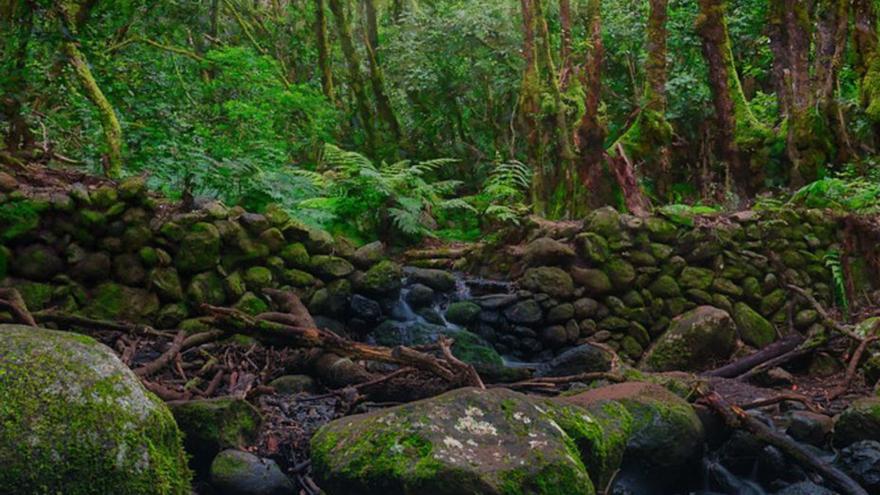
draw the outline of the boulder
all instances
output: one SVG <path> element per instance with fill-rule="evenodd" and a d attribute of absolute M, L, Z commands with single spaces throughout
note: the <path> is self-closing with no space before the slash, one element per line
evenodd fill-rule
<path fill-rule="evenodd" d="M 734 304 L 733 313 L 733 317 L 737 327 L 740 337 L 746 344 L 760 349 L 775 341 L 777 334 L 772 324 L 748 305 L 741 302 Z"/>
<path fill-rule="evenodd" d="M 869 397 L 853 401 L 849 407 L 836 417 L 833 432 L 833 444 L 837 447 L 845 447 L 853 443 L 864 440 L 871 440 L 880 442 L 880 397 Z"/>
<path fill-rule="evenodd" d="M 622 290 L 629 288 L 636 278 L 635 268 L 631 264 L 620 258 L 612 258 L 605 264 L 604 271 L 608 276 L 614 288 Z"/>
<path fill-rule="evenodd" d="M 186 273 L 193 273 L 211 269 L 219 263 L 220 245 L 220 232 L 213 224 L 200 222 L 192 226 L 188 232 L 183 235 L 175 260 L 177 268 Z"/>
<path fill-rule="evenodd" d="M 611 281 L 607 274 L 599 269 L 572 267 L 570 271 L 573 281 L 579 285 L 585 288 L 587 294 L 595 296 L 604 294 L 613 290 Z"/>
<path fill-rule="evenodd" d="M 659 338 L 648 352 L 644 360 L 645 367 L 654 371 L 694 371 L 703 370 L 729 357 L 736 347 L 736 330 L 733 320 L 727 312 L 711 306 L 700 306 L 673 319 L 665 333 Z"/>
<path fill-rule="evenodd" d="M 43 282 L 47 281 L 63 270 L 65 264 L 55 251 L 46 245 L 38 244 L 33 244 L 20 249 L 15 253 L 14 262 L 10 264 L 12 273 L 22 278 L 34 281 Z"/>
<path fill-rule="evenodd" d="M 145 390 L 133 372 L 121 362 L 109 348 L 84 335 L 13 325 L 1 325 L 0 331 L 0 443 L 0 490 L 18 493 L 83 493 L 190 494 L 189 472 L 179 430 L 170 412 L 163 402 Z"/>
<path fill-rule="evenodd" d="M 413 267 L 405 267 L 404 272 L 410 283 L 420 283 L 440 292 L 448 292 L 454 289 L 456 285 L 456 280 L 453 274 L 444 270 Z"/>
<path fill-rule="evenodd" d="M 305 375 L 284 375 L 270 382 L 269 386 L 273 387 L 278 394 L 287 394 L 291 395 L 299 393 L 313 393 L 317 388 L 315 381 L 311 376 Z"/>
<path fill-rule="evenodd" d="M 161 299 L 173 302 L 183 300 L 183 291 L 177 271 L 172 267 L 159 267 L 153 269 L 149 275 L 149 281 L 150 287 L 156 291 Z"/>
<path fill-rule="evenodd" d="M 405 297 L 406 302 L 412 307 L 417 308 L 430 305 L 432 303 L 434 296 L 434 290 L 427 286 L 422 284 L 413 284 L 408 290 Z"/>
<path fill-rule="evenodd" d="M 288 267 L 293 268 L 301 269 L 310 267 L 310 256 L 304 245 L 300 243 L 292 243 L 283 247 L 279 255 Z"/>
<path fill-rule="evenodd" d="M 458 301 L 450 304 L 446 311 L 446 319 L 451 323 L 458 325 L 467 325 L 473 322 L 477 317 L 481 310 L 480 306 L 475 303 L 468 301 Z"/>
<path fill-rule="evenodd" d="M 256 442 L 259 429 L 262 419 L 256 408 L 243 399 L 230 397 L 219 397 L 219 398 L 174 402 L 168 403 L 180 429 L 185 434 L 184 445 L 187 453 L 191 456 L 190 465 L 197 472 L 203 475 L 208 474 L 212 460 L 223 449 L 248 446 Z"/>
<path fill-rule="evenodd" d="M 70 271 L 70 276 L 76 280 L 90 284 L 104 281 L 109 277 L 111 269 L 111 259 L 107 254 L 100 252 L 95 253 L 87 253 L 83 255 L 81 259 L 74 264 Z"/>
<path fill-rule="evenodd" d="M 854 443 L 841 450 L 837 462 L 840 468 L 860 484 L 869 493 L 880 493 L 880 441 L 868 440 Z"/>
<path fill-rule="evenodd" d="M 350 300 L 350 309 L 353 316 L 361 319 L 366 322 L 371 323 L 379 321 L 382 316 L 382 309 L 378 302 L 355 293 Z"/>
<path fill-rule="evenodd" d="M 547 362 L 541 364 L 535 372 L 535 377 L 555 377 L 568 376 L 591 372 L 603 372 L 611 370 L 611 356 L 606 352 L 590 344 L 583 344 L 566 351 Z"/>
<path fill-rule="evenodd" d="M 706 290 L 711 286 L 714 279 L 714 272 L 708 269 L 688 266 L 683 268 L 679 277 L 679 282 L 681 286 L 690 289 Z"/>
<path fill-rule="evenodd" d="M 269 268 L 262 266 L 254 266 L 247 269 L 242 276 L 244 282 L 247 289 L 259 293 L 264 289 L 272 286 L 273 278 L 273 273 Z"/>
<path fill-rule="evenodd" d="M 541 237 L 529 243 L 525 248 L 524 257 L 525 263 L 530 266 L 555 265 L 563 265 L 568 263 L 574 258 L 575 254 L 574 250 L 566 244 L 560 242 L 548 237 Z"/>
<path fill-rule="evenodd" d="M 346 277 L 354 271 L 354 267 L 346 260 L 342 258 L 326 255 L 317 255 L 311 257 L 311 265 L 317 275 L 325 279 L 334 279 Z"/>
<path fill-rule="evenodd" d="M 204 272 L 193 277 L 187 289 L 187 297 L 191 303 L 197 306 L 201 304 L 219 305 L 223 305 L 226 299 L 226 290 L 223 279 L 215 272 Z"/>
<path fill-rule="evenodd" d="M 571 297 L 574 291 L 574 286 L 573 281 L 570 275 L 558 267 L 552 267 L 545 266 L 541 267 L 533 268 L 528 269 L 519 281 L 519 285 L 523 288 L 535 292 L 544 293 L 556 298 L 563 299 L 567 299 Z"/>
<path fill-rule="evenodd" d="M 90 292 L 90 296 L 83 310 L 84 315 L 93 318 L 105 320 L 120 320 L 143 323 L 149 321 L 158 311 L 161 306 L 157 294 L 145 290 L 128 287 L 114 283 L 108 282 L 100 285 Z"/>
<path fill-rule="evenodd" d="M 258 457 L 250 453 L 239 450 L 223 450 L 213 461 L 210 468 L 210 476 L 212 485 L 222 495 L 288 495 L 294 492 L 294 486 L 280 468 L 275 461 Z"/>
<path fill-rule="evenodd" d="M 345 417 L 322 427 L 311 440 L 312 472 L 320 486 L 329 493 L 360 495 L 379 493 L 390 495 L 419 493 L 444 494 L 473 494 L 528 493 L 538 495 L 563 494 L 595 494 L 593 485 L 569 437 L 533 398 L 505 389 L 482 390 L 463 388 L 429 399 L 361 415 Z"/>
<path fill-rule="evenodd" d="M 355 250 L 352 259 L 355 265 L 362 269 L 366 269 L 382 260 L 385 256 L 385 245 L 380 241 L 374 241 Z"/>
<path fill-rule="evenodd" d="M 128 286 L 137 286 L 142 284 L 146 277 L 146 272 L 138 255 L 133 253 L 124 253 L 114 257 L 113 262 L 113 273 L 116 280 Z"/>
<path fill-rule="evenodd" d="M 543 312 L 539 304 L 533 299 L 525 299 L 505 309 L 504 314 L 507 320 L 514 324 L 531 325 L 539 323 L 543 317 Z"/>
<path fill-rule="evenodd" d="M 391 261 L 385 260 L 374 265 L 364 273 L 363 277 L 358 280 L 356 285 L 358 290 L 377 296 L 381 296 L 393 294 L 400 290 L 402 285 L 403 271 L 400 265 Z"/>

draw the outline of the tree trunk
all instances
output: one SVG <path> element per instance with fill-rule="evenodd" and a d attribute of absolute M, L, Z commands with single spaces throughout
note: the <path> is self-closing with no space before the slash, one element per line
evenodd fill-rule
<path fill-rule="evenodd" d="M 365 91 L 360 66 L 360 60 L 354 46 L 351 27 L 348 21 L 342 0 L 329 0 L 329 6 L 334 16 L 337 32 L 349 72 L 349 85 L 354 96 L 358 113 L 365 135 L 368 154 L 373 154 L 375 150 L 375 134 L 372 115 Z"/>
<path fill-rule="evenodd" d="M 746 198 L 752 189 L 752 172 L 748 163 L 740 154 L 742 144 L 755 147 L 763 145 L 762 127 L 755 119 L 744 95 L 734 62 L 725 14 L 726 6 L 724 0 L 699 0 L 700 14 L 695 25 L 702 40 L 702 47 L 709 69 L 710 85 L 712 89 L 717 131 L 715 137 L 718 157 L 729 169 L 729 176 L 733 183 L 731 186 L 741 198 Z"/>
<path fill-rule="evenodd" d="M 318 59 L 321 75 L 321 79 L 322 89 L 325 96 L 332 104 L 336 104 L 335 90 L 331 62 L 331 53 L 328 36 L 325 0 L 315 0 L 316 17 L 315 20 L 315 31 L 318 54 Z"/>
<path fill-rule="evenodd" d="M 537 62 L 535 40 L 536 25 L 534 11 L 534 0 L 521 0 L 523 24 L 523 47 L 524 69 L 519 101 L 519 108 L 521 124 L 526 140 L 527 155 L 533 169 L 533 177 L 531 183 L 531 194 L 533 209 L 536 214 L 543 215 L 546 211 L 546 190 L 542 141 L 540 129 L 540 85 Z"/>
<path fill-rule="evenodd" d="M 845 122 L 834 97 L 837 88 L 839 74 L 844 62 L 849 25 L 850 11 L 850 0 L 820 0 L 819 8 L 818 36 L 814 75 L 814 89 L 816 105 L 820 116 L 834 132 L 838 152 L 837 157 L 838 162 L 846 162 L 853 153 Z"/>
<path fill-rule="evenodd" d="M 880 147 L 880 57 L 878 53 L 877 16 L 873 0 L 854 0 L 854 40 L 857 59 L 855 65 L 857 73 L 861 76 L 860 89 L 862 104 L 868 117 L 874 124 L 874 147 Z"/>
<path fill-rule="evenodd" d="M 611 197 L 611 190 L 603 169 L 605 131 L 599 121 L 599 111 L 601 91 L 601 76 L 604 59 L 604 47 L 602 38 L 601 7 L 601 0 L 588 0 L 584 14 L 585 30 L 590 40 L 590 46 L 584 63 L 579 72 L 581 83 L 584 93 L 584 111 L 576 131 L 576 141 L 579 152 L 577 171 L 582 192 L 587 198 L 579 198 L 580 205 L 589 206 L 598 206 L 607 203 Z"/>
<path fill-rule="evenodd" d="M 783 21 L 785 7 L 784 2 L 777 0 L 770 0 L 768 23 L 768 33 L 770 49 L 773 55 L 771 72 L 772 80 L 777 97 L 779 112 L 784 120 L 789 116 L 788 102 L 790 101 L 789 86 L 786 82 L 786 69 L 789 65 L 788 56 L 788 43 Z"/>
<path fill-rule="evenodd" d="M 376 17 L 375 0 L 363 0 L 364 4 L 366 26 L 364 40 L 369 63 L 371 85 L 379 114 L 397 142 L 400 140 L 401 134 L 399 125 L 385 87 L 384 75 L 377 56 L 378 40 L 377 21 Z"/>
<path fill-rule="evenodd" d="M 7 77 L 0 94 L 0 115 L 6 119 L 9 127 L 5 140 L 7 150 L 12 153 L 31 147 L 33 143 L 33 137 L 22 111 L 22 102 L 26 88 L 26 78 L 28 47 L 33 27 L 33 6 L 29 0 L 13 0 L 0 3 L 0 32 L 6 33 L 2 42 L 0 56 L 0 70 Z"/>
<path fill-rule="evenodd" d="M 560 69 L 560 84 L 563 89 L 567 87 L 567 83 L 571 74 L 572 64 L 571 56 L 572 44 L 571 9 L 571 0 L 559 0 L 560 30 L 561 30 L 560 51 L 561 68 Z"/>
<path fill-rule="evenodd" d="M 102 126 L 107 150 L 104 159 L 105 174 L 109 177 L 116 178 L 121 175 L 122 165 L 123 134 L 118 118 L 112 105 L 106 97 L 96 81 L 85 56 L 80 50 L 76 41 L 68 36 L 64 36 L 61 48 L 77 77 L 87 98 L 96 106 Z M 67 1 L 59 5 L 61 26 L 72 36 L 77 34 L 78 20 L 84 21 L 88 17 L 88 13 L 83 11 L 91 4 L 80 6 L 73 2 Z"/>

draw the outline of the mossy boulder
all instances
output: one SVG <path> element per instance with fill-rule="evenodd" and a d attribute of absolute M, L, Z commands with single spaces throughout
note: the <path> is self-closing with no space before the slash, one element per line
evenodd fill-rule
<path fill-rule="evenodd" d="M 585 288 L 588 294 L 593 295 L 600 295 L 612 291 L 613 287 L 610 279 L 606 273 L 598 269 L 588 268 L 572 267 L 570 271 L 573 281 L 579 285 Z"/>
<path fill-rule="evenodd" d="M 676 482 L 686 473 L 699 466 L 705 434 L 701 423 L 694 410 L 687 402 L 660 385 L 638 382 L 630 382 L 595 389 L 576 395 L 557 399 L 557 403 L 572 406 L 591 420 L 574 429 L 567 421 L 559 421 L 562 428 L 568 432 L 581 430 L 589 441 L 580 441 L 575 435 L 575 441 L 588 468 L 593 476 L 606 483 L 618 468 L 612 493 L 653 493 Z M 596 424 L 603 434 L 597 439 Z"/>
<path fill-rule="evenodd" d="M 358 290 L 377 296 L 381 296 L 395 293 L 401 288 L 403 275 L 403 270 L 400 265 L 389 260 L 385 260 L 374 265 L 364 273 L 363 277 L 358 280 L 356 285 Z"/>
<path fill-rule="evenodd" d="M 463 388 L 429 399 L 371 413 L 343 418 L 321 428 L 311 440 L 312 471 L 320 486 L 329 492 L 362 495 L 381 493 L 388 495 L 420 493 L 443 495 L 462 494 L 575 494 L 592 495 L 596 491 L 571 439 L 552 419 L 539 403 L 525 395 L 504 389 L 483 390 Z"/>
<path fill-rule="evenodd" d="M 203 304 L 218 305 L 223 305 L 226 300 L 226 292 L 223 279 L 215 272 L 204 272 L 193 277 L 187 289 L 187 297 L 190 303 L 196 306 Z"/>
<path fill-rule="evenodd" d="M 174 302 L 183 300 L 183 290 L 177 270 L 172 267 L 158 267 L 150 271 L 149 278 L 150 287 L 154 289 L 163 300 Z"/>
<path fill-rule="evenodd" d="M 64 269 L 64 263 L 55 251 L 48 246 L 41 244 L 33 244 L 20 249 L 15 253 L 14 263 L 10 264 L 12 273 L 22 278 L 40 282 L 44 282 L 49 280 Z"/>
<path fill-rule="evenodd" d="M 622 231 L 621 216 L 613 207 L 604 207 L 592 211 L 585 221 L 585 224 L 588 230 L 599 234 L 608 239 L 615 239 L 620 237 Z"/>
<path fill-rule="evenodd" d="M 468 301 L 459 301 L 450 304 L 446 311 L 446 319 L 451 323 L 458 325 L 467 325 L 473 322 L 477 317 L 481 310 L 480 306 L 475 303 Z"/>
<path fill-rule="evenodd" d="M 614 287 L 618 289 L 626 289 L 636 280 L 636 272 L 634 267 L 629 263 L 621 258 L 612 258 L 605 264 L 604 269 Z"/>
<path fill-rule="evenodd" d="M 309 287 L 315 284 L 316 279 L 311 273 L 296 269 L 291 269 L 282 271 L 281 279 L 283 283 L 296 287 L 301 288 Z"/>
<path fill-rule="evenodd" d="M 534 374 L 539 377 L 548 377 L 569 376 L 592 372 L 604 372 L 611 369 L 611 355 L 598 347 L 588 344 L 583 344 L 565 351 L 551 360 L 540 365 Z"/>
<path fill-rule="evenodd" d="M 211 464 L 210 471 L 211 484 L 222 495 L 286 495 L 294 493 L 294 485 L 274 460 L 261 458 L 243 450 L 228 449 L 220 453 Z"/>
<path fill-rule="evenodd" d="M 566 264 L 574 258 L 575 254 L 574 250 L 568 245 L 548 237 L 542 237 L 532 241 L 526 246 L 524 254 L 524 260 L 526 264 L 532 266 L 549 265 Z"/>
<path fill-rule="evenodd" d="M 585 232 L 577 236 L 575 240 L 577 249 L 581 256 L 594 263 L 604 263 L 610 255 L 610 251 L 607 240 L 600 235 L 592 232 Z"/>
<path fill-rule="evenodd" d="M 711 286 L 714 279 L 714 272 L 708 269 L 688 266 L 683 268 L 679 277 L 679 282 L 681 286 L 690 289 L 706 290 Z"/>
<path fill-rule="evenodd" d="M 518 283 L 523 288 L 535 292 L 544 293 L 556 298 L 563 299 L 569 299 L 573 295 L 574 289 L 574 284 L 572 278 L 568 273 L 557 267 L 553 267 L 543 266 L 544 267 L 531 268 L 526 271 Z"/>
<path fill-rule="evenodd" d="M 374 242 L 366 244 L 356 249 L 352 257 L 352 261 L 359 267 L 363 269 L 367 269 L 371 266 L 381 261 L 385 256 L 385 245 L 380 241 L 374 241 Z"/>
<path fill-rule="evenodd" d="M 317 275 L 325 279 L 333 279 L 345 277 L 349 275 L 354 271 L 354 267 L 345 259 L 338 257 L 326 255 L 316 255 L 311 258 L 311 267 Z"/>
<path fill-rule="evenodd" d="M 518 302 L 504 310 L 504 315 L 506 319 L 515 324 L 529 325 L 533 325 L 542 321 L 543 317 L 543 312 L 541 306 L 533 299 L 527 299 Z"/>
<path fill-rule="evenodd" d="M 729 357 L 735 348 L 737 335 L 733 319 L 726 311 L 710 306 L 700 306 L 673 319 L 665 333 L 657 340 L 644 359 L 644 366 L 653 371 L 692 371 L 703 370 Z"/>
<path fill-rule="evenodd" d="M 55 289 L 52 285 L 38 282 L 22 281 L 16 281 L 14 286 L 20 294 L 27 308 L 31 311 L 37 311 L 47 308 L 52 300 L 54 295 Z"/>
<path fill-rule="evenodd" d="M 175 260 L 177 268 L 186 273 L 193 273 L 211 269 L 219 263 L 220 243 L 220 234 L 218 230 L 213 224 L 201 222 L 195 224 L 183 235 Z"/>
<path fill-rule="evenodd" d="M 652 240 L 663 243 L 669 243 L 675 241 L 677 237 L 677 227 L 672 223 L 659 217 L 650 217 L 645 220 L 645 227 L 649 234 Z"/>
<path fill-rule="evenodd" d="M 230 397 L 219 397 L 219 398 L 168 403 L 179 427 L 184 434 L 184 447 L 191 458 L 190 465 L 197 473 L 207 474 L 212 460 L 223 449 L 249 446 L 256 442 L 259 429 L 262 419 L 255 407 L 243 399 Z"/>
<path fill-rule="evenodd" d="M 190 494 L 190 476 L 181 442 L 181 435 L 170 412 L 163 402 L 144 389 L 139 380 L 107 347 L 86 336 L 22 326 L 4 325 L 0 327 L 0 425 L 0 491 L 13 493 L 117 494 L 118 495 Z"/>
<path fill-rule="evenodd" d="M 880 397 L 870 397 L 854 401 L 850 406 L 835 418 L 833 434 L 833 443 L 837 448 L 845 447 L 859 441 L 867 440 L 880 441 Z"/>
<path fill-rule="evenodd" d="M 308 268 L 310 265 L 310 256 L 304 245 L 301 243 L 293 243 L 285 246 L 280 252 L 280 256 L 288 267 L 299 269 Z"/>
<path fill-rule="evenodd" d="M 413 267 L 405 267 L 404 274 L 411 283 L 418 283 L 427 286 L 436 291 L 443 292 L 447 292 L 454 289 L 456 285 L 456 280 L 453 274 L 444 270 Z"/>
<path fill-rule="evenodd" d="M 741 340 L 752 347 L 763 348 L 776 340 L 776 331 L 771 323 L 745 303 L 740 302 L 735 304 L 734 303 L 733 314 Z"/>
<path fill-rule="evenodd" d="M 650 293 L 659 298 L 673 298 L 680 295 L 680 287 L 674 278 L 668 275 L 662 275 L 649 286 Z"/>
<path fill-rule="evenodd" d="M 234 308 L 251 315 L 255 316 L 270 310 L 268 303 L 252 292 L 247 292 L 234 304 Z"/>
<path fill-rule="evenodd" d="M 110 282 L 98 286 L 90 293 L 88 301 L 82 312 L 87 316 L 98 319 L 111 320 L 123 320 L 133 322 L 147 322 L 156 314 L 160 307 L 159 299 L 156 294 L 142 289 L 133 288 Z"/>
<path fill-rule="evenodd" d="M 248 290 L 258 292 L 265 288 L 271 287 L 273 280 L 273 273 L 269 268 L 262 266 L 254 266 L 247 269 L 242 276 L 244 282 Z"/>

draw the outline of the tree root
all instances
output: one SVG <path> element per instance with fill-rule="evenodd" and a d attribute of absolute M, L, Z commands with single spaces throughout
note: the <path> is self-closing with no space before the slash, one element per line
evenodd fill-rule
<path fill-rule="evenodd" d="M 36 327 L 37 325 L 25 302 L 19 292 L 19 291 L 13 288 L 0 288 L 0 308 L 4 308 L 10 311 L 14 319 L 19 323 L 29 326 Z"/>

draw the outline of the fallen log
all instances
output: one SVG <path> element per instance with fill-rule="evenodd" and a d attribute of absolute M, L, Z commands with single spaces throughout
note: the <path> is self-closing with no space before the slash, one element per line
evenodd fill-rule
<path fill-rule="evenodd" d="M 727 378 L 735 378 L 749 371 L 762 364 L 787 353 L 797 348 L 805 341 L 805 337 L 798 333 L 794 333 L 786 336 L 782 339 L 758 351 L 726 365 L 716 369 L 704 373 L 705 376 Z"/>
<path fill-rule="evenodd" d="M 822 476 L 831 482 L 846 495 L 868 495 L 867 491 L 845 473 L 818 457 L 810 451 L 786 436 L 774 430 L 760 421 L 752 417 L 741 408 L 727 403 L 717 392 L 710 392 L 701 399 L 713 410 L 718 413 L 729 427 L 746 430 L 759 440 L 777 448 L 806 468 Z"/>

